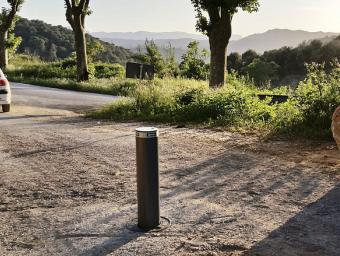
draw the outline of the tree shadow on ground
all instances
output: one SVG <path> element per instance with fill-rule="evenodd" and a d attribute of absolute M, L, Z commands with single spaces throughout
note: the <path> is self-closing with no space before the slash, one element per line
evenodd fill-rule
<path fill-rule="evenodd" d="M 306 206 L 302 211 L 292 218 L 279 228 L 272 232 L 270 235 L 260 242 L 256 244 L 248 251 L 244 255 L 250 256 L 254 255 L 263 256 L 290 255 L 328 256 L 335 256 L 340 255 L 340 185 L 338 185 L 317 201 Z"/>
<path fill-rule="evenodd" d="M 286 161 L 280 161 L 280 157 L 254 154 L 237 149 L 232 151 L 227 151 L 215 157 L 202 161 L 194 166 L 165 171 L 168 180 L 173 182 L 173 187 L 167 187 L 167 191 L 163 193 L 162 198 L 165 202 L 170 202 L 177 198 L 184 201 L 201 200 L 222 206 L 228 214 L 231 205 L 239 207 L 240 217 L 231 212 L 225 217 L 226 221 L 219 226 L 206 231 L 210 236 L 221 235 L 226 230 L 234 236 L 243 236 L 243 240 L 239 240 L 240 245 L 248 244 L 247 249 L 253 242 L 252 232 L 266 234 L 270 232 L 260 226 L 253 225 L 251 215 L 263 215 L 263 219 L 256 219 L 257 225 L 265 225 L 265 221 L 272 218 L 279 222 L 293 215 L 299 208 L 303 208 L 302 212 L 298 214 L 277 230 L 272 233 L 269 237 L 252 248 L 247 255 L 263 255 L 267 256 L 280 255 L 340 255 L 340 186 L 338 185 L 315 203 L 309 204 L 311 199 L 324 194 L 331 185 L 324 185 L 327 181 L 331 182 L 331 177 L 323 172 L 321 167 L 309 168 L 298 163 Z M 223 218 L 224 212 L 215 212 L 211 215 L 207 204 L 207 210 L 203 222 L 208 223 L 217 218 Z M 245 230 L 232 230 L 234 224 L 229 221 L 235 221 L 237 227 L 238 218 L 245 218 L 247 225 Z M 202 224 L 202 212 L 191 212 L 196 218 L 192 224 Z M 175 220 L 182 217 L 179 213 L 179 217 L 173 216 Z M 288 250 L 293 250 L 291 254 Z"/>
<path fill-rule="evenodd" d="M 164 174 L 171 180 L 175 180 L 179 181 L 173 187 L 163 194 L 162 199 L 166 200 L 190 193 L 190 198 L 198 199 L 202 198 L 209 199 L 224 198 L 228 193 L 233 192 L 239 193 L 242 192 L 250 194 L 257 199 L 263 198 L 269 194 L 277 193 L 281 190 L 290 186 L 289 196 L 293 197 L 297 200 L 302 200 L 310 195 L 318 186 L 321 179 L 317 171 L 306 174 L 303 167 L 296 164 L 282 164 L 277 157 L 264 156 L 261 158 L 257 155 L 250 153 L 246 153 L 242 150 L 235 150 L 223 153 L 219 155 L 203 161 L 194 166 L 185 168 L 186 167 L 165 171 Z"/>
<path fill-rule="evenodd" d="M 28 115 L 12 116 L 1 116 L 0 114 L 0 120 L 12 120 L 29 119 L 39 118 L 54 117 L 59 117 L 62 115 Z"/>

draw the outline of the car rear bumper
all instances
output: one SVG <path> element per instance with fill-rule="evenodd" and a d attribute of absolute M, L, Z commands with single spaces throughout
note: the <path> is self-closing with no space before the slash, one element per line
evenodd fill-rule
<path fill-rule="evenodd" d="M 0 90 L 0 105 L 6 104 L 10 104 L 11 102 L 11 96 L 10 92 L 9 92 L 5 90 Z"/>

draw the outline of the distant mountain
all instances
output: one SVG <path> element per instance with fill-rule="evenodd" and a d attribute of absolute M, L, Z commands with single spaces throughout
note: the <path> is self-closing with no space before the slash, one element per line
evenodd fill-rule
<path fill-rule="evenodd" d="M 137 32 L 95 32 L 90 34 L 94 36 L 100 38 L 115 39 L 136 40 L 155 39 L 174 39 L 187 38 L 191 38 L 195 40 L 205 40 L 206 38 L 205 36 L 198 34 L 192 34 L 184 32 L 158 32 L 160 33 L 155 32 L 139 31 Z"/>
<path fill-rule="evenodd" d="M 186 49 L 187 45 L 191 42 L 195 40 L 195 39 L 189 38 L 184 38 L 180 39 L 155 39 L 154 41 L 159 47 L 164 48 L 162 47 L 167 47 L 170 43 L 172 47 L 180 49 Z M 139 46 L 144 46 L 145 42 L 145 39 L 141 40 L 118 39 L 107 38 L 100 38 L 104 41 L 112 43 L 116 45 L 122 45 L 126 48 L 131 49 L 135 49 Z M 209 45 L 208 40 L 196 40 L 196 41 L 200 42 L 200 46 L 203 48 L 209 48 Z"/>
<path fill-rule="evenodd" d="M 301 30 L 297 30 L 277 29 L 273 29 L 275 30 L 270 30 L 264 33 L 256 34 L 248 36 L 236 41 L 230 43 L 229 48 L 229 52 L 237 52 L 242 53 L 250 49 L 252 49 L 259 53 L 263 53 L 264 51 L 276 49 L 286 46 L 291 47 L 295 47 L 305 41 L 309 41 L 315 39 L 319 39 L 327 37 L 339 35 L 337 33 L 323 32 L 309 32 Z"/>
<path fill-rule="evenodd" d="M 252 49 L 259 53 L 263 53 L 265 51 L 276 49 L 286 46 L 295 47 L 305 41 L 309 41 L 315 39 L 330 40 L 339 34 L 336 33 L 324 32 L 311 32 L 300 30 L 274 29 L 266 32 L 252 35 L 242 38 L 239 36 L 233 36 L 228 48 L 228 52 L 237 52 L 242 53 L 250 49 Z M 184 53 L 187 46 L 191 41 L 196 40 L 200 42 L 201 48 L 209 49 L 209 43 L 206 37 L 194 34 L 190 34 L 181 32 L 166 32 L 162 33 L 142 32 L 137 32 L 133 33 L 93 33 L 91 34 L 105 41 L 130 49 L 133 51 L 139 46 L 143 46 L 146 38 L 153 39 L 160 48 L 164 47 L 170 44 L 176 49 L 176 54 L 178 58 Z"/>

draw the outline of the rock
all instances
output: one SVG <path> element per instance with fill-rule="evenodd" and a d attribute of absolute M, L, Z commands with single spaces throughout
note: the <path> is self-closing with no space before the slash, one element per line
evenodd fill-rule
<path fill-rule="evenodd" d="M 333 116 L 332 129 L 334 138 L 340 150 L 340 105 L 336 110 Z"/>

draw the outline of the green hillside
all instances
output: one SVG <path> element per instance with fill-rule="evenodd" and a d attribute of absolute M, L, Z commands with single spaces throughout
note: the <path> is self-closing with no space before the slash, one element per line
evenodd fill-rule
<path fill-rule="evenodd" d="M 22 18 L 17 22 L 14 32 L 16 36 L 20 36 L 23 40 L 17 52 L 38 56 L 47 61 L 53 61 L 69 57 L 74 51 L 74 42 L 73 33 L 71 30 L 61 26 L 53 26 L 39 20 L 30 20 Z M 111 63 L 124 63 L 131 57 L 131 52 L 125 48 L 116 46 L 113 44 L 102 41 L 89 35 L 87 37 L 89 43 L 94 42 L 99 42 L 103 47 L 103 51 L 99 52 L 95 57 L 96 60 Z"/>

